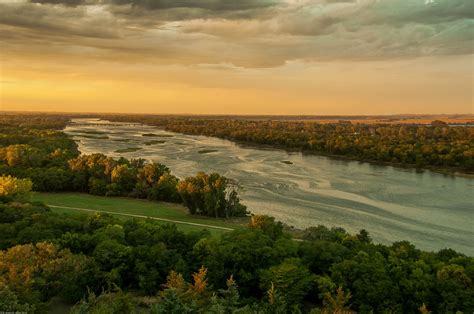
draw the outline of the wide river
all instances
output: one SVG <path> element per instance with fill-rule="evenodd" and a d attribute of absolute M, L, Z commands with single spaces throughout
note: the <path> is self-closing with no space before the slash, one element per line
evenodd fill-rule
<path fill-rule="evenodd" d="M 167 132 L 151 126 L 114 123 L 92 119 L 77 119 L 65 129 L 66 133 L 73 135 L 82 154 L 103 153 L 114 157 L 143 158 L 166 164 L 176 176 L 182 178 L 202 171 L 220 173 L 241 183 L 243 187 L 241 195 L 244 203 L 253 213 L 270 215 L 290 225 L 300 228 L 319 225 L 342 227 L 353 233 L 365 228 L 375 241 L 387 244 L 395 241 L 408 240 L 421 249 L 436 250 L 448 247 L 470 255 L 474 255 L 474 179 L 449 176 L 428 171 L 420 172 L 410 169 L 403 169 L 360 162 L 337 160 L 325 157 L 286 152 L 282 150 L 249 148 L 240 146 L 230 141 L 201 136 L 192 136 Z M 116 150 L 139 146 L 139 151 L 116 154 Z M 144 144 L 152 140 L 164 142 L 150 145 Z M 141 136 L 151 132 L 159 137 Z"/>

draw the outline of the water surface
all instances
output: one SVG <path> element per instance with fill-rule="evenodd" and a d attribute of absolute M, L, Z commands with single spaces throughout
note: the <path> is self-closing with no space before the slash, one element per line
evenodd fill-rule
<path fill-rule="evenodd" d="M 192 136 L 167 132 L 150 126 L 122 123 L 110 123 L 89 119 L 75 119 L 64 131 L 74 136 L 82 153 L 102 153 L 115 157 L 144 158 L 166 164 L 175 175 L 182 178 L 200 171 L 217 172 L 239 181 L 244 189 L 242 196 L 243 202 L 254 213 L 271 215 L 288 224 L 300 228 L 318 225 L 339 226 L 353 233 L 366 228 L 375 241 L 388 244 L 395 241 L 408 240 L 421 249 L 434 250 L 449 247 L 474 256 L 474 179 L 450 176 L 427 171 L 421 173 L 411 169 L 404 169 L 359 162 L 338 160 L 320 156 L 304 155 L 300 153 L 288 153 L 282 150 L 249 148 L 221 139 L 201 136 Z M 118 153 L 114 151 L 134 147 L 142 148 L 134 152 Z M 97 131 L 105 133 L 94 137 L 89 131 Z M 149 133 L 159 135 L 154 138 Z M 161 143 L 150 144 L 154 140 Z M 84 138 L 80 134 L 89 135 Z"/>

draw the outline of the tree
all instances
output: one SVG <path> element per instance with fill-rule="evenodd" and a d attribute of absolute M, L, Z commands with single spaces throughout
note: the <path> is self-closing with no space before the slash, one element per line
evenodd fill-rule
<path fill-rule="evenodd" d="M 24 200 L 29 198 L 30 192 L 32 188 L 32 183 L 30 179 L 20 179 L 10 176 L 0 176 L 0 202 L 6 202 L 14 200 Z"/>
<path fill-rule="evenodd" d="M 227 278 L 232 275 L 239 282 L 240 292 L 243 297 L 257 296 L 261 294 L 259 275 L 260 270 L 264 269 L 282 262 L 286 256 L 273 247 L 277 244 L 271 238 L 259 230 L 247 230 L 236 230 L 222 235 L 220 239 L 208 238 L 202 239 L 194 245 L 193 255 L 209 269 L 209 282 L 215 287 L 223 287 L 223 283 L 222 278 Z"/>
<path fill-rule="evenodd" d="M 382 254 L 378 252 L 370 255 L 365 252 L 361 251 L 354 257 L 335 264 L 331 267 L 333 280 L 337 285 L 349 290 L 353 296 L 353 304 L 356 310 L 363 312 L 382 312 L 387 310 L 391 310 L 395 312 L 403 312 L 401 309 L 403 304 L 398 286 L 392 280 L 389 273 L 387 261 Z"/>
<path fill-rule="evenodd" d="M 306 241 L 301 243 L 299 247 L 299 253 L 305 265 L 307 265 L 312 272 L 316 274 L 320 274 L 329 273 L 331 266 L 342 261 L 350 255 L 350 250 L 341 244 L 328 241 L 319 240 L 317 241 Z"/>
<path fill-rule="evenodd" d="M 107 184 L 105 180 L 103 179 L 95 178 L 93 177 L 89 179 L 89 192 L 90 194 L 102 196 L 106 195 L 107 191 Z"/>
<path fill-rule="evenodd" d="M 364 229 L 361 229 L 358 235 L 357 234 L 357 239 L 361 242 L 366 244 L 371 242 L 371 237 L 370 237 L 368 232 Z"/>
<path fill-rule="evenodd" d="M 42 158 L 39 150 L 27 144 L 14 144 L 16 145 L 11 145 L 6 148 L 4 153 L 2 153 L 5 162 L 8 166 L 13 167 L 24 167 L 24 168 L 40 166 L 42 162 Z"/>
<path fill-rule="evenodd" d="M 221 298 L 216 299 L 214 305 L 218 308 L 220 313 L 232 313 L 239 308 L 239 297 L 238 286 L 232 275 L 226 280 L 226 289 L 219 289 L 219 293 Z"/>
<path fill-rule="evenodd" d="M 71 309 L 70 313 L 75 314 L 84 314 L 89 313 L 93 314 L 112 313 L 129 313 L 131 314 L 138 313 L 136 310 L 137 305 L 135 301 L 131 295 L 123 292 L 119 289 L 115 292 L 105 291 L 97 297 L 94 292 L 89 292 L 86 298 L 83 299 Z"/>
<path fill-rule="evenodd" d="M 110 176 L 112 184 L 116 185 L 115 189 L 111 195 L 122 195 L 124 196 L 131 192 L 136 183 L 136 175 L 134 169 L 130 168 L 127 164 L 121 164 L 114 167 L 111 172 Z"/>
<path fill-rule="evenodd" d="M 196 214 L 214 217 L 229 217 L 244 216 L 247 214 L 246 207 L 241 204 L 237 192 L 238 186 L 225 177 L 216 173 L 208 174 L 200 172 L 194 177 L 188 177 L 184 180 L 180 181 L 177 187 L 177 191 L 181 196 L 185 205 L 187 206 L 191 214 Z"/>
<path fill-rule="evenodd" d="M 271 267 L 267 270 L 262 271 L 260 287 L 264 290 L 266 290 L 274 286 L 282 295 L 285 301 L 290 305 L 296 305 L 301 304 L 302 301 L 312 288 L 315 278 L 306 267 L 302 265 L 299 259 L 292 258 L 286 259 L 283 263 Z"/>
<path fill-rule="evenodd" d="M 431 125 L 434 126 L 445 126 L 449 125 L 445 122 L 441 120 L 435 120 L 431 122 Z"/>
<path fill-rule="evenodd" d="M 340 228 L 332 228 L 330 229 L 323 225 L 319 225 L 316 227 L 310 227 L 304 230 L 303 239 L 310 241 L 321 240 L 325 240 L 333 242 L 341 242 L 348 234 L 344 229 Z"/>
<path fill-rule="evenodd" d="M 252 229 L 258 229 L 262 230 L 265 234 L 269 236 L 273 239 L 277 239 L 283 235 L 283 224 L 280 222 L 275 222 L 275 218 L 265 215 L 252 215 L 249 222 L 249 227 Z"/>
<path fill-rule="evenodd" d="M 152 308 L 154 313 L 163 313 L 182 314 L 193 313 L 197 311 L 197 305 L 191 302 L 191 300 L 189 297 L 189 284 L 184 280 L 183 276 L 175 271 L 171 271 L 167 278 L 166 282 L 163 286 L 164 290 L 160 292 L 160 302 Z"/>
<path fill-rule="evenodd" d="M 148 188 L 147 198 L 151 200 L 155 200 L 175 202 L 181 201 L 181 197 L 179 195 L 177 191 L 177 186 L 179 181 L 178 178 L 168 173 L 165 173 L 160 177 L 158 181 L 154 183 L 151 187 Z"/>
<path fill-rule="evenodd" d="M 66 250 L 60 250 L 51 243 L 43 242 L 34 244 L 18 245 L 0 253 L 0 287 L 8 287 L 17 295 L 19 300 L 31 304 L 36 304 L 43 300 L 47 300 L 56 295 L 60 294 L 75 302 L 81 296 L 86 286 L 91 286 L 93 277 L 89 271 L 93 268 L 86 257 L 82 256 L 75 256 Z"/>
<path fill-rule="evenodd" d="M 168 174 L 170 173 L 170 169 L 164 165 L 159 163 L 147 163 L 142 166 L 143 167 L 138 167 L 138 171 L 137 178 L 139 182 L 143 182 L 150 186 L 150 187 L 160 179 L 163 175 Z"/>
<path fill-rule="evenodd" d="M 341 314 L 348 313 L 350 308 L 347 303 L 348 303 L 351 297 L 351 292 L 345 293 L 342 287 L 338 287 L 335 295 L 327 292 L 324 296 L 323 304 L 324 308 L 323 312 L 326 313 Z"/>
<path fill-rule="evenodd" d="M 27 303 L 22 303 L 19 299 L 17 295 L 11 290 L 10 290 L 8 286 L 0 286 L 0 310 L 7 312 L 22 312 L 26 313 L 35 311 L 35 307 Z"/>
<path fill-rule="evenodd" d="M 269 288 L 266 292 L 266 296 L 269 304 L 265 304 L 263 307 L 265 313 L 270 313 L 281 314 L 288 313 L 289 311 L 288 305 L 285 299 L 282 295 L 279 290 L 275 288 L 275 286 L 272 282 Z"/>
<path fill-rule="evenodd" d="M 474 308 L 474 285 L 472 280 L 466 273 L 464 267 L 454 264 L 450 265 L 447 265 L 438 270 L 436 276 L 436 287 L 441 298 L 440 303 L 436 312 L 454 312 L 458 311 L 467 312 Z"/>

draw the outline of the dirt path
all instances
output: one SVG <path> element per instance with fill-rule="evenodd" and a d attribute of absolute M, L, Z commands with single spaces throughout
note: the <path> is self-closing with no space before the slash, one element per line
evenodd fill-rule
<path fill-rule="evenodd" d="M 141 218 L 157 220 L 161 221 L 187 225 L 217 229 L 229 231 L 235 230 L 231 228 L 209 225 L 205 224 L 188 222 L 176 220 L 161 218 L 154 217 L 141 215 L 130 214 L 120 213 L 108 211 L 99 210 L 83 208 L 60 206 L 45 204 L 52 208 L 57 208 L 77 210 L 81 211 L 105 213 L 114 215 L 118 215 L 137 218 Z"/>

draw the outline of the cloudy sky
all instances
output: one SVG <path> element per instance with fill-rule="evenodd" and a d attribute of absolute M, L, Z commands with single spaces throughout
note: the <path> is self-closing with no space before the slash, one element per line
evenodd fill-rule
<path fill-rule="evenodd" d="M 473 113 L 474 59 L 474 0 L 0 0 L 0 110 L 97 111 L 106 112 L 275 114 L 381 114 L 404 113 Z"/>

